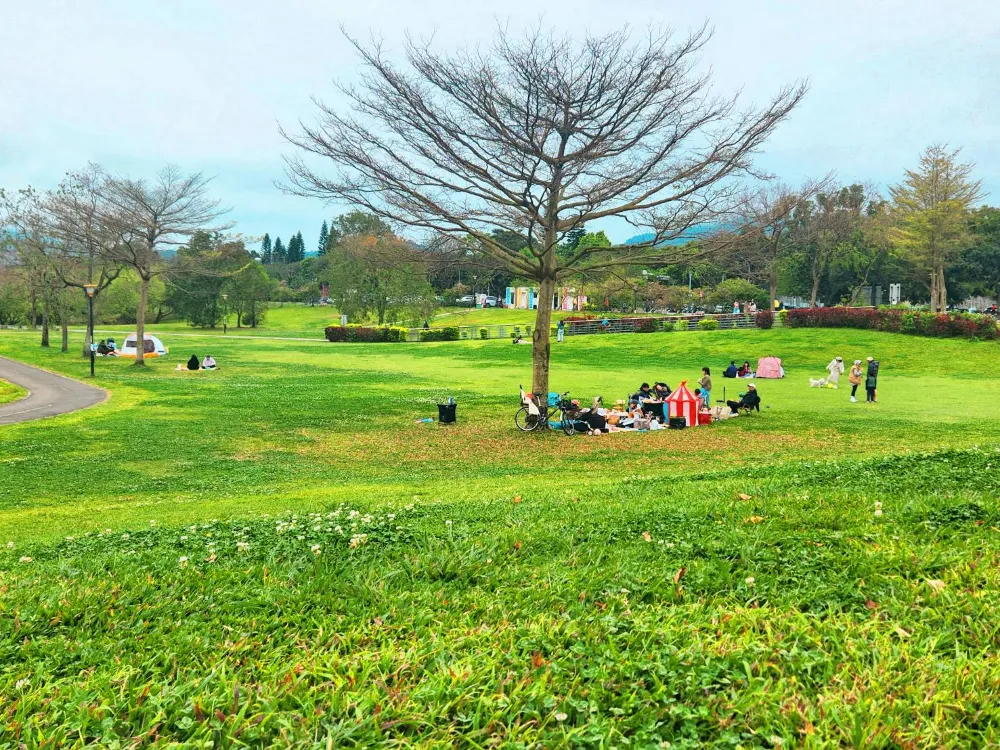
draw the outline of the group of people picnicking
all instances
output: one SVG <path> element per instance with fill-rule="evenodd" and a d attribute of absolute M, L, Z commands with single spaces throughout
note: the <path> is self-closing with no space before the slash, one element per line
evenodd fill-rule
<path fill-rule="evenodd" d="M 625 399 L 618 400 L 612 408 L 605 408 L 602 397 L 598 396 L 594 398 L 590 408 L 583 408 L 579 401 L 574 399 L 568 417 L 579 423 L 584 423 L 587 434 L 595 435 L 626 430 L 656 430 L 667 429 L 669 420 L 665 407 L 672 390 L 668 384 L 662 381 L 652 383 L 643 382 L 637 391 Z M 759 409 L 761 401 L 754 382 L 748 383 L 746 392 L 737 399 L 726 401 L 727 411 L 722 407 L 711 408 L 712 381 L 710 368 L 705 366 L 693 392 L 699 403 L 699 412 L 712 415 L 707 420 L 723 419 L 739 414 L 741 410 Z"/>
<path fill-rule="evenodd" d="M 214 370 L 218 367 L 215 359 L 210 355 L 206 355 L 203 360 L 199 360 L 196 354 L 192 354 L 186 365 L 186 367 L 178 364 L 176 369 L 180 371 L 186 369 L 189 371 L 208 370 Z"/>
<path fill-rule="evenodd" d="M 99 356 L 119 356 L 118 347 L 114 338 L 110 338 L 108 339 L 102 340 L 97 344 L 95 352 Z"/>

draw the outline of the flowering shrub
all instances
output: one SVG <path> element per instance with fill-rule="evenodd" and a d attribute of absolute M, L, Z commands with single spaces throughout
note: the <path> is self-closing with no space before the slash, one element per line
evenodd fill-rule
<path fill-rule="evenodd" d="M 368 327 L 355 324 L 350 324 L 346 326 L 330 326 L 325 329 L 325 334 L 328 341 L 333 342 L 369 343 L 382 342 L 405 342 L 407 338 L 407 329 L 399 327 Z"/>
<path fill-rule="evenodd" d="M 441 329 L 425 329 L 420 332 L 420 341 L 457 341 L 460 337 L 460 332 L 458 327 L 446 327 Z"/>
<path fill-rule="evenodd" d="M 960 337 L 993 340 L 1000 337 L 996 320 L 989 316 L 960 313 L 937 313 L 884 308 L 866 308 L 832 307 L 789 310 L 787 316 L 787 325 L 791 327 L 844 327 L 942 337 Z"/>
<path fill-rule="evenodd" d="M 707 331 L 708 330 L 718 330 L 719 326 L 719 322 L 718 319 L 706 317 L 699 321 L 697 325 L 699 330 Z"/>
<path fill-rule="evenodd" d="M 761 310 L 757 312 L 755 322 L 757 327 L 764 330 L 771 329 L 774 324 L 774 314 L 769 310 Z"/>
<path fill-rule="evenodd" d="M 657 330 L 657 321 L 653 318 L 643 318 L 635 320 L 634 331 L 637 333 L 651 333 Z"/>

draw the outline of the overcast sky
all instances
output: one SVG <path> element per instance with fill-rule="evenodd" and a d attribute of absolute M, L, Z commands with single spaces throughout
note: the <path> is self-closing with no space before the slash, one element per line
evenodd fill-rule
<path fill-rule="evenodd" d="M 311 95 L 334 102 L 333 79 L 348 81 L 356 75 L 356 60 L 338 30 L 341 23 L 356 35 L 380 34 L 389 48 L 399 49 L 405 33 L 432 34 L 445 50 L 490 39 L 500 21 L 517 30 L 542 23 L 571 33 L 600 32 L 627 24 L 638 30 L 661 24 L 683 31 L 708 20 L 716 30 L 703 59 L 719 92 L 742 89 L 746 102 L 762 101 L 784 84 L 807 77 L 812 87 L 804 103 L 770 141 L 760 164 L 789 183 L 835 171 L 842 182 L 895 183 L 929 143 L 942 142 L 963 147 L 963 158 L 974 163 L 993 204 L 1000 204 L 1000 8 L 999 0 L 840 0 L 836 3 L 729 0 L 570 0 L 485 2 L 472 0 L 281 0 L 92 0 L 5 2 L 0 30 L 0 187 L 53 186 L 67 170 L 95 161 L 114 171 L 148 176 L 168 162 L 217 176 L 213 187 L 244 234 L 288 237 L 299 229 L 313 250 L 321 221 L 340 211 L 315 201 L 283 195 L 273 184 L 282 178 L 281 154 L 288 150 L 277 129 L 314 116 Z M 615 241 L 629 233 L 610 227 Z"/>

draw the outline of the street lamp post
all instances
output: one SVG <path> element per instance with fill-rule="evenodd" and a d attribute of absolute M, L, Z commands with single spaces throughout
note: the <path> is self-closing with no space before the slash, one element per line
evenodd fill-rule
<path fill-rule="evenodd" d="M 221 294 L 224 304 L 224 335 L 228 334 L 227 333 L 228 311 L 228 294 L 226 293 Z"/>
<path fill-rule="evenodd" d="M 94 334 L 94 321 L 93 302 L 97 287 L 95 284 L 85 284 L 84 288 L 87 294 L 89 315 L 88 319 L 90 370 L 90 376 L 95 378 L 95 357 Z"/>

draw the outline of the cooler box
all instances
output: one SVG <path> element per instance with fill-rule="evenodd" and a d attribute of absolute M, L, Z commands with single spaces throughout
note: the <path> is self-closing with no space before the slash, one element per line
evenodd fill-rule
<path fill-rule="evenodd" d="M 712 416 L 711 412 L 699 412 L 698 417 L 698 425 L 710 425 L 712 422 Z"/>

